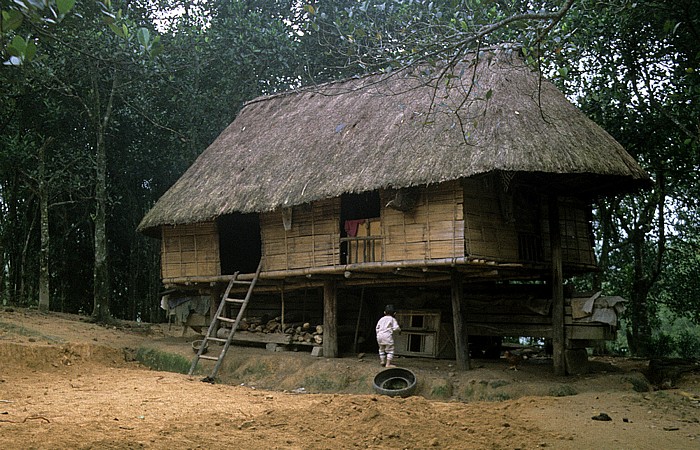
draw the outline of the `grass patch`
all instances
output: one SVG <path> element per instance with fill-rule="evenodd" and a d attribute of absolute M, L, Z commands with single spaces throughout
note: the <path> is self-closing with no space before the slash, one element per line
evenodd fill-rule
<path fill-rule="evenodd" d="M 343 376 L 337 378 L 331 378 L 324 374 L 305 377 L 303 384 L 307 391 L 323 392 L 337 392 L 347 387 L 349 384 L 347 377 L 343 375 Z"/>
<path fill-rule="evenodd" d="M 14 333 L 20 336 L 28 337 L 39 338 L 47 340 L 51 342 L 59 343 L 63 343 L 65 341 L 60 338 L 43 334 L 35 330 L 30 329 L 26 327 L 0 321 L 0 328 L 4 329 L 8 332 Z"/>
<path fill-rule="evenodd" d="M 504 392 L 497 392 L 489 394 L 488 394 L 484 396 L 485 397 L 480 400 L 488 401 L 492 401 L 494 402 L 505 401 L 509 400 L 513 397 L 509 394 Z"/>
<path fill-rule="evenodd" d="M 453 391 L 452 386 L 448 384 L 433 386 L 431 390 L 431 396 L 437 398 L 442 399 L 446 399 L 452 396 Z"/>
<path fill-rule="evenodd" d="M 578 393 L 575 388 L 569 385 L 558 385 L 560 386 L 550 388 L 549 393 L 550 396 L 561 397 L 577 395 Z"/>
<path fill-rule="evenodd" d="M 480 381 L 473 380 L 461 391 L 461 399 L 468 401 L 488 401 L 493 402 L 504 401 L 512 399 L 512 395 L 508 393 L 500 391 L 496 391 L 497 388 L 511 384 L 508 380 L 478 380 Z"/>
<path fill-rule="evenodd" d="M 187 374 L 191 365 L 191 361 L 180 355 L 164 352 L 158 350 L 141 347 L 136 351 L 136 360 L 153 370 L 164 371 Z"/>
<path fill-rule="evenodd" d="M 245 366 L 242 371 L 242 377 L 255 379 L 264 377 L 272 373 L 269 368 L 266 364 L 260 362 L 255 362 L 255 363 Z"/>
<path fill-rule="evenodd" d="M 506 380 L 500 379 L 498 380 L 493 380 L 489 382 L 489 386 L 493 389 L 496 389 L 510 384 L 510 382 Z"/>

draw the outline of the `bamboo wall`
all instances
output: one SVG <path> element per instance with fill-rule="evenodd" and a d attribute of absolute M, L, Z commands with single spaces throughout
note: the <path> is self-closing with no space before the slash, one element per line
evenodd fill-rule
<path fill-rule="evenodd" d="M 383 207 L 381 212 L 382 232 L 384 239 L 384 251 L 385 261 L 396 261 L 438 259 L 464 256 L 464 230 L 462 189 L 458 181 L 453 181 L 421 188 L 421 193 L 415 209 L 405 212 Z M 391 191 L 382 191 L 380 197 L 383 206 L 392 198 Z"/>
<path fill-rule="evenodd" d="M 484 176 L 464 180 L 464 206 L 465 240 L 466 252 L 470 257 L 489 259 L 501 262 L 545 262 L 550 260 L 547 205 L 545 196 L 532 194 L 513 188 L 514 192 L 504 193 L 503 188 L 498 178 L 493 176 Z M 560 220 L 562 233 L 563 263 L 570 265 L 595 265 L 593 246 L 589 217 L 590 206 L 571 197 L 560 200 Z"/>
<path fill-rule="evenodd" d="M 264 271 L 287 270 L 314 267 L 332 266 L 340 263 L 339 241 L 340 237 L 340 198 L 324 200 L 293 208 L 291 222 L 291 229 L 286 231 L 283 224 L 282 210 L 260 214 L 260 222 Z"/>
<path fill-rule="evenodd" d="M 593 239 L 592 230 L 590 222 L 590 206 L 582 202 L 572 198 L 562 198 L 559 205 L 560 225 L 562 240 L 562 255 L 564 263 L 575 264 L 596 265 L 595 256 L 593 250 Z M 549 235 L 547 226 L 545 242 L 545 251 L 549 254 Z"/>
<path fill-rule="evenodd" d="M 178 277 L 211 276 L 220 275 L 219 242 L 217 228 L 214 222 L 201 223 L 162 227 L 161 260 L 161 275 L 162 279 Z"/>

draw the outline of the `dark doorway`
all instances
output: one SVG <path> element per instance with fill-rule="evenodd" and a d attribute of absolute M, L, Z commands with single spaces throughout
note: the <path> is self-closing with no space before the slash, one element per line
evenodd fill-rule
<path fill-rule="evenodd" d="M 355 236 L 355 231 L 350 231 L 351 229 L 356 230 L 359 223 L 371 219 L 380 217 L 381 205 L 379 191 L 373 191 L 357 194 L 345 194 L 341 196 L 341 213 L 340 217 L 342 238 Z M 346 264 L 348 261 L 348 242 L 341 242 L 341 264 Z"/>
<path fill-rule="evenodd" d="M 222 216 L 217 219 L 219 238 L 221 269 L 223 275 L 233 274 L 237 271 L 244 273 L 255 273 L 261 257 L 261 245 L 260 224 L 258 214 L 243 214 L 236 213 Z"/>

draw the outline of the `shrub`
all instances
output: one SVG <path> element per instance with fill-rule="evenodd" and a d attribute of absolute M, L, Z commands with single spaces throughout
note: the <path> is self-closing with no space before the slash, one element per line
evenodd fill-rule
<path fill-rule="evenodd" d="M 682 358 L 689 359 L 700 357 L 700 337 L 686 329 L 684 329 L 676 336 L 676 347 L 678 355 Z"/>
<path fill-rule="evenodd" d="M 578 393 L 575 388 L 569 385 L 560 385 L 556 387 L 552 387 L 549 391 L 550 396 L 560 397 L 576 395 Z"/>

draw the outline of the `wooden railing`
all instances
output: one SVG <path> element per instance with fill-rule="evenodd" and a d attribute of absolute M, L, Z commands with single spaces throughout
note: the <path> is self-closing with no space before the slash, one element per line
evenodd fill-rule
<path fill-rule="evenodd" d="M 376 262 L 382 260 L 382 236 L 358 236 L 356 237 L 347 237 L 339 239 L 341 243 L 347 243 L 347 264 L 351 264 L 367 262 Z"/>

